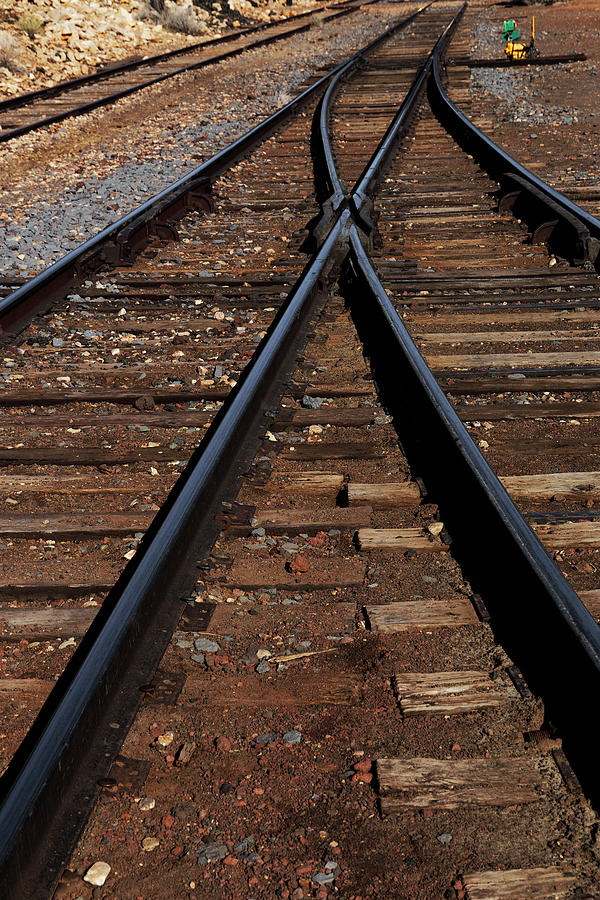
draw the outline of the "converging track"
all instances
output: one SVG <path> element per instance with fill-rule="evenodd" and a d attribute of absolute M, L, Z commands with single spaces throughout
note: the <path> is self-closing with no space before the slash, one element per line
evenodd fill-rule
<path fill-rule="evenodd" d="M 595 755 L 587 713 L 600 676 L 597 504 L 600 480 L 593 464 L 598 403 L 598 221 L 527 172 L 472 126 L 446 95 L 442 63 L 447 46 L 464 56 L 463 42 L 454 36 L 465 7 L 441 2 L 404 8 L 410 15 L 239 142 L 0 302 L 6 372 L 0 411 L 3 516 L 1 753 L 7 764 L 0 818 L 2 881 L 5 896 L 88 897 L 93 884 L 117 897 L 264 897 L 533 898 L 592 898 L 598 872 Z"/>

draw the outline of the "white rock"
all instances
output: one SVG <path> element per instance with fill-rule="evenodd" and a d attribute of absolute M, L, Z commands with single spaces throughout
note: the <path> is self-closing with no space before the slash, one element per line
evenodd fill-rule
<path fill-rule="evenodd" d="M 76 642 L 74 638 L 73 637 L 69 637 L 68 639 L 60 643 L 58 648 L 59 650 L 69 648 L 67 647 L 75 646 Z"/>
<path fill-rule="evenodd" d="M 431 535 L 436 536 L 440 534 L 444 527 L 443 522 L 435 522 L 428 525 L 428 530 Z"/>
<path fill-rule="evenodd" d="M 151 852 L 159 846 L 160 842 L 157 838 L 153 837 L 147 837 L 142 840 L 142 846 L 143 850 L 147 852 Z"/>
<path fill-rule="evenodd" d="M 102 861 L 96 861 L 87 871 L 83 880 L 95 886 L 103 886 L 111 870 L 111 866 L 107 863 Z"/>

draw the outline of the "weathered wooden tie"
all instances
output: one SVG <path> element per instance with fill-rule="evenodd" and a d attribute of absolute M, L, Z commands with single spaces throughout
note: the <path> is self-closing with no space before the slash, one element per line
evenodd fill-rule
<path fill-rule="evenodd" d="M 418 527 L 405 527 L 401 528 L 360 528 L 357 537 L 359 549 L 363 551 L 383 550 L 390 551 L 410 551 L 431 553 L 444 551 L 448 549 L 448 545 L 442 542 L 440 538 Z"/>
<path fill-rule="evenodd" d="M 485 707 L 496 706 L 518 699 L 518 693 L 508 678 L 503 678 L 499 671 L 494 679 L 489 672 L 477 671 L 458 671 L 452 672 L 417 673 L 401 673 L 394 676 L 393 685 L 403 715 L 407 716 L 423 714 L 453 714 L 474 711 Z"/>
<path fill-rule="evenodd" d="M 367 484 L 350 482 L 347 487 L 348 502 L 349 506 L 357 506 L 367 504 L 376 509 L 381 509 L 407 505 L 411 506 L 420 503 L 421 493 L 417 483 L 410 481 L 397 483 L 371 483 Z"/>
<path fill-rule="evenodd" d="M 507 758 L 485 759 L 444 760 L 417 757 L 410 759 L 385 758 L 377 760 L 376 766 L 381 798 L 382 811 L 386 813 L 401 812 L 407 808 L 422 808 L 453 809 L 466 806 L 507 806 L 540 801 L 543 784 L 538 765 L 541 760 Z"/>
<path fill-rule="evenodd" d="M 558 900 L 568 894 L 576 884 L 576 876 L 554 866 L 525 869 L 510 869 L 502 871 L 483 871 L 463 874 L 462 880 L 466 893 L 467 900 Z"/>
<path fill-rule="evenodd" d="M 471 603 L 466 597 L 458 597 L 451 600 L 441 600 L 425 599 L 413 601 L 396 602 L 379 605 L 366 605 L 366 611 L 371 630 L 376 633 L 393 633 L 447 626 L 472 625 L 480 622 Z"/>

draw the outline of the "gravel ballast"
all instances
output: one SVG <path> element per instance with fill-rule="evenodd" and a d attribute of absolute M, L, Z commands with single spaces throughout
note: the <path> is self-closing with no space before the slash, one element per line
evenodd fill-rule
<path fill-rule="evenodd" d="M 496 5 L 474 10 L 469 26 L 472 44 L 471 56 L 502 59 L 504 50 L 501 34 L 503 19 L 516 14 L 521 33 L 529 40 L 531 15 L 535 15 L 536 47 L 542 56 L 566 54 L 576 51 L 585 54 L 585 60 L 553 65 L 500 68 L 472 68 L 469 117 L 523 164 L 532 168 L 536 174 L 595 216 L 600 217 L 600 185 L 599 166 L 600 110 L 598 106 L 598 90 L 600 74 L 600 13 L 596 0 L 571 0 L 567 3 L 533 6 L 509 13 Z"/>
<path fill-rule="evenodd" d="M 475 68 L 471 69 L 472 88 L 474 96 L 498 101 L 498 111 L 504 118 L 518 123 L 525 122 L 532 124 L 570 125 L 578 121 L 576 108 L 559 106 L 545 102 L 540 98 L 540 84 L 553 77 L 560 79 L 561 65 L 554 65 L 541 70 L 534 66 L 517 68 Z M 473 57 L 495 58 L 503 54 L 504 47 L 498 33 L 492 31 L 487 23 L 478 23 L 471 29 L 474 40 Z M 542 41 L 545 36 L 543 31 L 539 36 Z M 525 28 L 525 40 L 527 40 L 527 28 Z"/>

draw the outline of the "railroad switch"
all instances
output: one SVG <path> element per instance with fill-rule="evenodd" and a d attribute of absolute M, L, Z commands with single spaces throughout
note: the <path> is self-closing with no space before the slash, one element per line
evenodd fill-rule
<path fill-rule="evenodd" d="M 531 26 L 531 38 L 529 44 L 524 44 L 520 39 L 520 32 L 517 26 L 516 20 L 510 19 L 503 22 L 503 39 L 505 42 L 505 53 L 508 58 L 512 60 L 519 60 L 536 56 L 539 52 L 535 48 L 535 23 L 534 18 L 532 15 Z"/>

